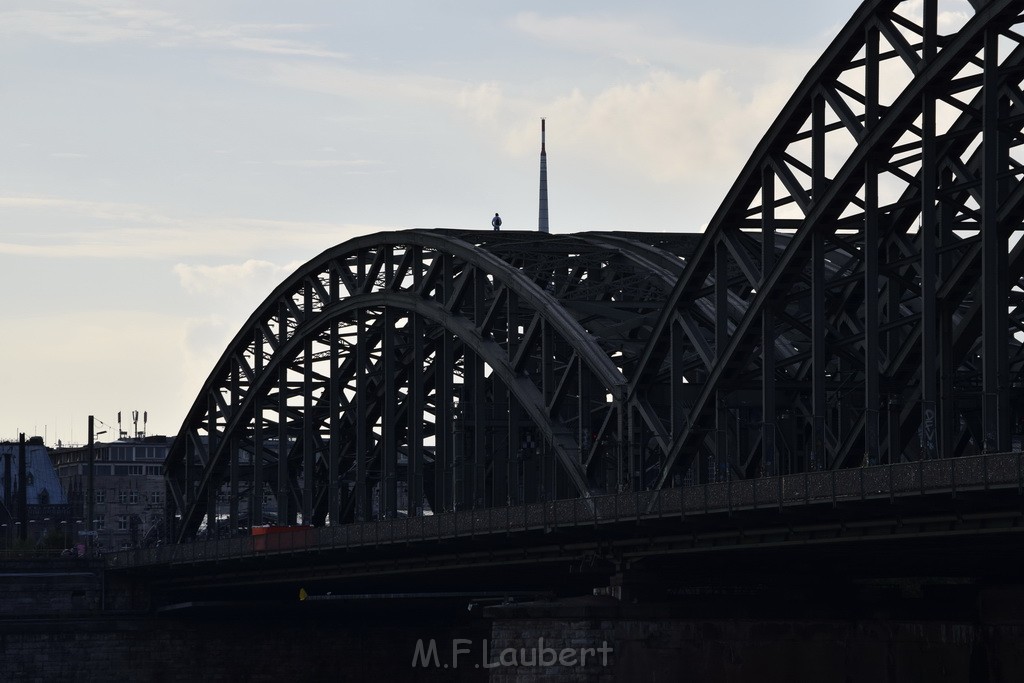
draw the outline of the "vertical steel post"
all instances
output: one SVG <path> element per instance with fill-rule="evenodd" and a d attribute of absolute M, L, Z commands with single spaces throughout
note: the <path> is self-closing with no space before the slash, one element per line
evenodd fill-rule
<path fill-rule="evenodd" d="M 715 281 L 714 285 L 715 305 L 715 348 L 716 362 L 722 362 L 725 349 L 729 342 L 728 327 L 729 318 L 728 295 L 728 267 L 729 261 L 727 248 L 723 240 L 718 240 L 715 245 Z M 715 463 L 714 481 L 730 466 L 728 452 L 728 440 L 729 418 L 727 403 L 728 393 L 719 386 L 715 394 L 716 416 L 714 455 Z"/>
<path fill-rule="evenodd" d="M 548 321 L 544 320 L 541 323 L 541 357 L 542 391 L 545 413 L 550 415 L 549 408 L 556 386 L 553 367 L 556 350 L 553 332 Z M 551 451 L 551 444 L 545 443 L 537 443 L 540 450 L 541 480 L 541 493 L 539 500 L 543 501 L 552 500 L 555 496 L 554 488 L 555 484 L 553 467 L 548 461 L 554 457 Z"/>
<path fill-rule="evenodd" d="M 687 406 L 685 401 L 683 367 L 688 341 L 684 331 L 677 321 L 673 320 L 669 325 L 670 350 L 669 357 L 669 387 L 671 426 L 671 432 L 670 437 L 667 441 L 671 443 L 682 434 L 685 427 L 687 414 Z"/>
<path fill-rule="evenodd" d="M 424 382 L 426 367 L 423 336 L 425 327 L 421 316 L 414 312 L 409 312 L 410 341 L 412 348 L 411 368 L 409 373 L 406 414 L 407 420 L 407 473 L 408 513 L 410 517 L 422 514 L 423 485 L 423 407 L 425 399 Z M 413 259 L 419 275 L 419 259 Z"/>
<path fill-rule="evenodd" d="M 998 69 L 999 51 L 999 32 L 996 27 L 989 27 L 985 31 L 983 79 L 982 204 L 981 210 L 982 272 L 982 352 L 984 405 L 983 411 L 985 450 L 989 452 L 1008 451 L 1010 445 L 1007 373 L 1008 364 L 1005 351 L 1008 332 L 1008 310 L 1007 241 L 998 220 L 998 214 L 1001 202 L 999 173 L 1004 166 L 1002 162 L 1004 154 L 999 128 L 1001 97 L 999 91 L 1000 81 Z"/>
<path fill-rule="evenodd" d="M 303 474 L 302 487 L 302 524 L 307 525 L 312 524 L 316 482 L 315 473 L 315 433 L 317 429 L 313 389 L 314 380 L 313 365 L 313 335 L 309 334 L 303 342 L 302 387 L 302 467 Z M 308 278 L 303 285 L 303 300 L 302 323 L 313 317 L 313 303 L 312 284 Z"/>
<path fill-rule="evenodd" d="M 921 219 L 919 230 L 921 281 L 921 419 L 921 458 L 932 459 L 938 457 L 937 429 L 937 358 L 938 354 L 937 293 L 937 257 L 936 252 L 938 227 L 936 205 L 937 168 L 938 164 L 936 145 L 936 107 L 934 93 L 926 92 L 922 97 L 922 166 L 920 175 L 921 189 Z M 924 40 L 923 59 L 925 66 L 934 58 L 936 51 L 937 13 L 936 0 L 924 0 Z"/>
<path fill-rule="evenodd" d="M 368 379 L 369 349 L 369 333 L 367 327 L 367 316 L 365 308 L 359 308 L 356 313 L 356 348 L 355 393 L 353 401 L 355 412 L 355 482 L 354 487 L 355 521 L 367 521 L 370 517 L 370 502 L 368 498 L 367 462 L 370 445 L 368 437 L 369 384 Z"/>
<path fill-rule="evenodd" d="M 938 442 L 940 457 L 952 457 L 956 455 L 955 450 L 959 419 L 957 414 L 954 390 L 957 367 L 954 360 L 953 347 L 954 334 L 953 315 L 955 304 L 945 301 L 939 301 L 939 329 L 938 338 L 939 368 L 938 389 L 939 397 L 938 420 Z M 941 248 L 949 246 L 956 240 L 953 231 L 953 226 L 956 210 L 949 202 L 940 199 L 939 208 L 939 235 Z M 947 252 L 940 261 L 940 282 L 947 277 L 954 267 L 953 256 Z M 953 184 L 952 171 L 944 168 L 940 175 L 939 196 Z"/>
<path fill-rule="evenodd" d="M 761 398 L 762 406 L 761 445 L 761 470 L 764 475 L 770 476 L 779 474 L 776 450 L 776 425 L 777 415 L 776 392 L 776 354 L 775 345 L 776 339 L 774 313 L 771 307 L 766 305 L 762 313 L 762 336 L 761 340 L 762 366 Z M 775 266 L 775 174 L 767 163 L 762 169 L 762 243 L 760 288 L 764 288 Z"/>
<path fill-rule="evenodd" d="M 506 496 L 506 502 L 510 504 L 525 502 L 521 490 L 521 483 L 519 475 L 525 453 L 522 447 L 522 438 L 520 430 L 520 406 L 511 389 L 507 392 L 509 405 L 508 416 L 508 454 Z M 497 505 L 503 501 L 496 501 Z"/>
<path fill-rule="evenodd" d="M 278 524 L 291 524 L 293 513 L 290 497 L 290 475 L 288 463 L 290 452 L 288 433 L 288 396 L 289 392 L 287 363 L 281 363 L 278 372 L 278 397 L 277 410 L 278 416 L 277 445 L 277 488 L 276 492 L 277 502 Z M 281 325 L 285 324 L 282 317 Z"/>
<path fill-rule="evenodd" d="M 478 353 L 469 349 L 467 344 L 466 355 L 466 374 L 472 376 L 474 385 L 470 397 L 472 408 L 472 441 L 470 457 L 468 461 L 472 468 L 467 474 L 471 479 L 471 504 L 473 508 L 486 506 L 486 471 L 493 454 L 488 452 L 486 439 L 490 402 L 488 401 L 484 362 Z M 483 332 L 483 322 L 486 315 L 486 290 L 487 278 L 480 268 L 474 266 L 472 276 L 473 322 L 476 330 Z"/>
<path fill-rule="evenodd" d="M 258 526 L 264 523 L 263 495 L 264 491 L 264 474 L 263 470 L 266 456 L 264 431 L 263 396 L 255 395 L 252 402 L 253 419 L 253 442 L 252 485 L 250 497 L 250 526 Z M 260 378 L 264 371 L 264 364 L 263 333 L 257 324 L 254 334 L 254 378 Z"/>
<path fill-rule="evenodd" d="M 380 459 L 381 463 L 380 500 L 380 513 L 382 517 L 395 518 L 397 514 L 397 455 L 398 447 L 396 411 L 396 404 L 398 399 L 395 362 L 396 346 L 395 342 L 397 313 L 392 307 L 385 307 L 383 313 L 382 345 L 381 345 L 383 382 L 384 390 L 380 397 L 381 409 L 381 428 Z"/>
<path fill-rule="evenodd" d="M 339 322 L 332 320 L 329 327 L 328 340 L 329 371 L 328 376 L 328 418 L 329 441 L 328 445 L 327 492 L 328 499 L 327 512 L 331 527 L 341 524 L 341 488 L 339 484 L 343 410 L 340 368 L 341 360 L 339 330 Z M 340 300 L 338 277 L 332 273 L 330 284 L 330 297 L 332 302 Z"/>
<path fill-rule="evenodd" d="M 424 336 L 426 332 L 426 326 L 422 316 L 413 311 L 409 311 L 409 325 L 410 343 L 412 348 L 407 399 L 409 404 L 407 408 L 407 470 L 408 516 L 418 516 L 423 514 L 424 483 L 423 478 L 424 428 L 424 406 L 426 401 L 425 380 L 427 373 Z M 414 246 L 412 249 L 413 289 L 418 295 L 422 290 L 425 264 L 421 246 Z"/>
<path fill-rule="evenodd" d="M 232 436 L 228 442 L 229 452 L 229 522 L 231 533 L 235 532 L 239 525 L 239 516 L 240 466 L 239 459 L 240 441 L 237 436 Z M 226 422 L 230 420 L 238 410 L 241 401 L 239 361 L 233 360 L 230 380 L 230 392 L 231 396 L 230 407 L 232 415 L 225 416 Z"/>
<path fill-rule="evenodd" d="M 880 294 L 879 267 L 880 249 L 878 173 L 877 164 L 873 159 L 868 159 L 864 168 L 864 244 L 863 248 L 864 270 L 864 405 L 865 415 L 864 446 L 866 461 L 872 465 L 880 463 L 880 423 L 881 401 L 880 376 Z M 879 29 L 875 24 L 866 29 L 865 43 L 866 55 L 865 78 L 865 132 L 870 132 L 879 121 Z"/>
<path fill-rule="evenodd" d="M 826 344 L 826 321 L 825 261 L 827 256 L 824 235 L 819 226 L 813 226 L 811 264 L 811 291 L 812 381 L 811 393 L 812 405 L 812 468 L 822 469 L 829 467 L 825 437 L 827 413 L 827 393 L 826 374 L 828 359 Z M 818 95 L 813 98 L 812 113 L 812 201 L 816 204 L 821 201 L 825 190 L 825 102 L 823 96 Z"/>
<path fill-rule="evenodd" d="M 440 347 L 435 359 L 435 397 L 436 411 L 435 434 L 436 445 L 435 464 L 435 480 L 436 498 L 441 504 L 441 511 L 450 511 L 454 508 L 453 467 L 454 437 L 452 433 L 454 390 L 455 343 L 451 333 L 447 330 L 442 330 Z M 437 293 L 439 302 L 447 309 L 453 304 L 449 300 L 454 283 L 454 266 L 451 255 L 439 253 L 438 258 L 442 259 L 442 273 Z"/>

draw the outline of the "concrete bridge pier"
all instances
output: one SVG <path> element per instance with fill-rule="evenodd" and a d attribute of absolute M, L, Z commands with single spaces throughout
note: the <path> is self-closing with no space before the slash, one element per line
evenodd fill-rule
<path fill-rule="evenodd" d="M 489 680 L 496 683 L 574 682 L 698 680 L 706 683 L 823 680 L 856 682 L 955 681 L 968 683 L 1024 679 L 1024 586 L 981 586 L 929 580 L 853 584 L 848 595 L 829 598 L 785 586 L 759 588 L 721 586 L 687 590 L 669 587 L 655 575 L 629 571 L 617 574 L 600 595 L 550 601 L 494 606 L 483 612 L 491 621 L 490 655 L 496 663 Z"/>

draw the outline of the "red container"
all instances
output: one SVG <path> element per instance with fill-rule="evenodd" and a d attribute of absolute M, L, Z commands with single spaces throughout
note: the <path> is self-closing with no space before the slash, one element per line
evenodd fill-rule
<path fill-rule="evenodd" d="M 301 549 L 309 546 L 312 534 L 312 527 L 306 526 L 263 526 L 251 528 L 253 551 L 258 552 Z"/>

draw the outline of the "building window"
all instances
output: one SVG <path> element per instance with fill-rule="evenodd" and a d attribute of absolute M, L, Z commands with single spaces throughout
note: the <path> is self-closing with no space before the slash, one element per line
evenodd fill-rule
<path fill-rule="evenodd" d="M 95 491 L 95 502 L 99 504 L 104 504 L 106 501 L 106 489 L 99 489 Z"/>
<path fill-rule="evenodd" d="M 156 491 L 149 494 L 149 501 L 151 504 L 158 505 L 163 503 L 163 497 L 162 492 Z"/>
<path fill-rule="evenodd" d="M 144 475 L 144 466 L 140 465 L 129 465 L 128 468 L 128 474 L 133 476 Z"/>
<path fill-rule="evenodd" d="M 102 531 L 105 527 L 105 515 L 98 515 L 95 521 L 95 531 Z"/>
<path fill-rule="evenodd" d="M 126 504 L 128 501 L 128 490 L 119 490 L 118 499 L 121 504 Z"/>
<path fill-rule="evenodd" d="M 128 529 L 128 519 L 127 515 L 119 515 L 117 518 L 117 529 L 120 531 L 124 531 Z"/>
<path fill-rule="evenodd" d="M 138 504 L 139 500 L 139 495 L 138 491 L 133 490 L 129 492 L 129 504 Z"/>

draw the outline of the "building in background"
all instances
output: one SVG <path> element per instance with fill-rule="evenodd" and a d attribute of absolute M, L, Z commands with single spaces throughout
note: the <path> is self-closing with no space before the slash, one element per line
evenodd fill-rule
<path fill-rule="evenodd" d="M 48 532 L 55 535 L 64 534 L 66 540 L 63 547 L 69 547 L 74 533 L 68 501 L 52 463 L 42 437 L 35 436 L 16 442 L 0 442 L 0 495 L 2 499 L 0 506 L 0 544 L 9 549 L 18 544 L 39 545 Z"/>
<path fill-rule="evenodd" d="M 163 538 L 166 492 L 162 468 L 172 439 L 165 436 L 141 436 L 137 438 L 122 438 L 115 442 L 94 444 L 94 495 L 92 529 L 95 533 L 95 546 L 101 551 L 117 550 L 150 545 Z M 87 505 L 89 446 L 70 447 L 52 450 L 51 457 L 61 485 L 66 493 L 75 518 L 83 521 L 82 530 L 88 529 Z"/>

